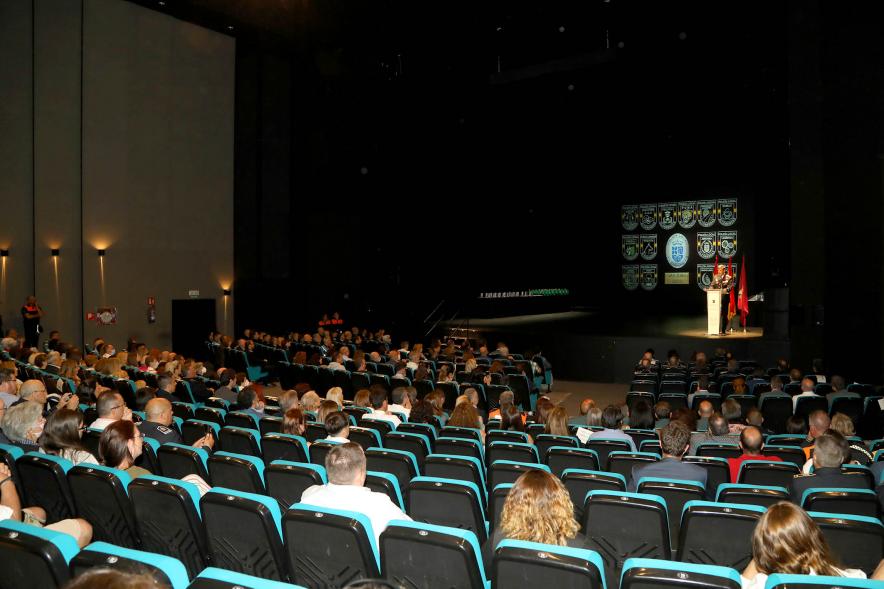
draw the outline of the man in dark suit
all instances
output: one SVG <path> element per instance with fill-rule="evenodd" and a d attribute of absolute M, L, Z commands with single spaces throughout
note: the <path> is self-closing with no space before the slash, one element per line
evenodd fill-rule
<path fill-rule="evenodd" d="M 706 489 L 707 474 L 705 469 L 697 465 L 683 462 L 682 458 L 687 452 L 690 446 L 690 437 L 691 433 L 688 427 L 681 422 L 675 421 L 668 424 L 659 431 L 659 435 L 663 457 L 660 461 L 633 468 L 629 484 L 629 490 L 635 492 L 641 479 L 645 477 L 652 477 L 681 480 L 696 481 L 702 484 Z M 711 490 L 707 488 L 706 492 L 708 497 Z"/>
<path fill-rule="evenodd" d="M 812 488 L 832 488 L 869 489 L 866 478 L 862 473 L 848 474 L 841 472 L 841 467 L 850 455 L 849 445 L 846 439 L 839 433 L 833 430 L 829 430 L 816 438 L 813 455 L 814 473 L 795 475 L 790 488 L 790 500 L 801 506 L 805 491 Z"/>

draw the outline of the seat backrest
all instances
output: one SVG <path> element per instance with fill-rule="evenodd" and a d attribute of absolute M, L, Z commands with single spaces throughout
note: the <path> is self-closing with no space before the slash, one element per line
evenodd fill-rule
<path fill-rule="evenodd" d="M 450 437 L 440 434 L 436 441 L 435 448 L 435 453 L 450 455 L 460 455 L 474 457 L 484 463 L 484 449 L 479 441 L 472 439 Z"/>
<path fill-rule="evenodd" d="M 616 451 L 611 451 L 608 456 L 608 472 L 617 473 L 623 475 L 627 480 L 631 477 L 633 468 L 637 466 L 642 466 L 651 463 L 659 461 L 661 457 L 654 453 L 646 452 Z"/>
<path fill-rule="evenodd" d="M 397 477 L 401 488 L 406 488 L 409 481 L 420 473 L 416 458 L 411 452 L 381 448 L 370 448 L 365 451 L 367 470 L 387 472 Z"/>
<path fill-rule="evenodd" d="M 0 524 L 0 560 L 3 564 L 0 568 L 0 586 L 12 588 L 23 587 L 45 587 L 50 588 L 63 586 L 70 578 L 69 563 L 79 550 L 75 539 L 70 535 L 12 520 L 2 520 Z"/>
<path fill-rule="evenodd" d="M 313 485 L 324 485 L 327 481 L 325 467 L 309 463 L 275 460 L 265 468 L 264 475 L 267 494 L 277 500 L 281 505 L 290 506 L 300 501 L 304 490 Z"/>
<path fill-rule="evenodd" d="M 743 570 L 752 558 L 751 541 L 755 527 L 765 508 L 760 506 L 731 504 L 702 501 L 690 501 L 685 504 L 681 517 L 682 521 L 680 529 L 678 559 L 683 562 L 718 565 Z"/>
<path fill-rule="evenodd" d="M 90 453 L 98 459 L 99 454 L 98 450 L 102 431 L 88 428 L 83 432 L 81 439 L 83 447 Z"/>
<path fill-rule="evenodd" d="M 157 458 L 160 464 L 163 476 L 175 479 L 180 479 L 190 474 L 195 474 L 209 482 L 209 477 L 207 467 L 208 453 L 203 449 L 175 443 L 168 443 L 160 446 L 157 452 Z"/>
<path fill-rule="evenodd" d="M 199 492 L 195 485 L 183 481 L 152 475 L 146 475 L 135 479 L 130 483 L 128 488 L 143 550 L 174 557 L 183 563 L 191 578 L 207 565 L 207 545 L 199 510 Z"/>
<path fill-rule="evenodd" d="M 767 397 L 761 402 L 760 409 L 764 418 L 764 422 L 765 426 L 776 432 L 785 432 L 785 424 L 787 419 L 792 415 L 793 409 L 792 399 L 789 397 L 782 397 L 775 396 L 771 397 Z"/>
<path fill-rule="evenodd" d="M 159 586 L 165 586 L 174 589 L 186 589 L 189 584 L 189 575 L 183 564 L 175 558 L 169 556 L 127 548 L 120 547 L 106 542 L 92 542 L 76 555 L 72 560 L 70 564 L 72 576 L 76 577 L 93 568 L 107 568 L 119 570 L 125 572 L 146 573 L 152 576 Z"/>
<path fill-rule="evenodd" d="M 699 456 L 708 456 L 724 458 L 737 458 L 742 455 L 742 451 L 735 441 L 733 444 L 710 442 L 703 442 L 698 445 L 696 454 Z"/>
<path fill-rule="evenodd" d="M 375 492 L 386 494 L 396 506 L 405 511 L 405 501 L 397 478 L 390 473 L 374 471 L 367 471 L 364 486 Z"/>
<path fill-rule="evenodd" d="M 495 429 L 489 430 L 486 426 L 486 436 L 485 440 L 486 446 L 492 442 L 497 441 L 505 441 L 526 443 L 528 442 L 528 438 L 527 434 L 523 432 Z"/>
<path fill-rule="evenodd" d="M 349 440 L 358 444 L 365 450 L 371 447 L 384 447 L 383 440 L 380 430 L 369 427 L 361 427 L 351 426 L 349 430 Z"/>
<path fill-rule="evenodd" d="M 807 396 L 798 398 L 797 403 L 794 410 L 794 414 L 805 418 L 815 411 L 819 410 L 827 412 L 829 408 L 828 404 L 828 400 L 824 397 Z"/>
<path fill-rule="evenodd" d="M 93 526 L 92 541 L 102 541 L 128 548 L 140 548 L 140 538 L 137 532 L 135 516 L 128 493 L 128 487 L 132 479 L 128 473 L 120 470 L 92 464 L 82 464 L 72 468 L 68 473 L 68 480 L 77 510 L 78 516 L 85 519 Z"/>
<path fill-rule="evenodd" d="M 574 506 L 575 518 L 578 522 L 583 522 L 583 510 L 587 494 L 591 491 L 602 490 L 625 492 L 627 488 L 626 478 L 621 474 L 581 469 L 569 469 L 564 471 L 560 477 L 569 493 L 572 502 Z"/>
<path fill-rule="evenodd" d="M 306 429 L 304 433 L 304 436 L 309 443 L 315 442 L 317 440 L 325 438 L 328 435 L 324 424 L 314 422 L 306 423 Z"/>
<path fill-rule="evenodd" d="M 232 426 L 228 426 L 221 429 L 220 436 L 220 446 L 226 451 L 231 453 L 262 457 L 260 444 L 261 434 L 257 429 L 251 429 Z"/>
<path fill-rule="evenodd" d="M 338 442 L 325 439 L 314 442 L 309 449 L 310 463 L 325 467 L 325 458 L 332 448 L 340 442 Z"/>
<path fill-rule="evenodd" d="M 741 585 L 740 575 L 736 570 L 726 567 L 710 565 L 668 561 L 646 558 L 630 558 L 624 563 L 622 578 L 620 584 L 620 589 L 664 589 L 668 588 L 679 589 L 689 587 L 693 589 L 740 589 Z"/>
<path fill-rule="evenodd" d="M 697 465 L 704 469 L 707 474 L 707 478 L 706 487 L 708 496 L 714 496 L 720 485 L 730 482 L 730 471 L 727 459 L 713 456 L 687 456 L 683 458 L 683 462 Z"/>
<path fill-rule="evenodd" d="M 666 504 L 661 496 L 601 490 L 589 492 L 584 503 L 583 517 L 586 539 L 586 547 L 598 552 L 602 558 L 608 587 L 618 587 L 623 560 L 635 556 L 669 559 L 671 555 L 668 529 Z"/>
<path fill-rule="evenodd" d="M 416 521 L 470 530 L 475 534 L 480 544 L 486 540 L 488 531 L 480 494 L 484 494 L 485 490 L 470 482 L 432 477 L 418 476 L 410 481 L 407 490 L 408 515 Z"/>
<path fill-rule="evenodd" d="M 480 430 L 475 428 L 460 427 L 454 426 L 444 426 L 439 434 L 439 437 L 452 438 L 459 438 L 478 441 L 477 442 L 481 443 L 482 439 Z"/>
<path fill-rule="evenodd" d="M 380 536 L 381 562 L 381 574 L 398 585 L 406 587 L 420 587 L 430 589 L 444 589 L 459 587 L 481 589 L 487 585 L 481 559 L 480 545 L 471 531 L 417 522 L 393 521 Z"/>
<path fill-rule="evenodd" d="M 283 420 L 281 417 L 269 416 L 264 416 L 259 421 L 259 429 L 262 437 L 267 434 L 272 433 L 280 433 L 282 430 Z"/>
<path fill-rule="evenodd" d="M 243 411 L 234 411 L 226 413 L 225 424 L 228 426 L 250 429 L 259 429 L 259 424 L 258 419 L 251 414 Z"/>
<path fill-rule="evenodd" d="M 766 486 L 789 487 L 794 476 L 800 474 L 801 470 L 796 464 L 789 462 L 760 460 L 747 460 L 741 463 L 737 482 L 747 484 Z"/>
<path fill-rule="evenodd" d="M 217 423 L 195 419 L 188 419 L 182 423 L 181 430 L 182 442 L 186 445 L 191 445 L 199 439 L 203 437 L 208 433 L 212 433 L 216 440 L 219 438 L 221 428 Z"/>
<path fill-rule="evenodd" d="M 555 447 L 566 447 L 581 448 L 582 446 L 578 438 L 574 436 L 562 436 L 550 434 L 540 434 L 533 440 L 536 447 L 540 462 L 546 463 L 547 453 L 550 448 Z M 520 433 L 518 432 L 507 432 L 510 433 Z"/>
<path fill-rule="evenodd" d="M 30 505 L 42 507 L 47 513 L 47 523 L 52 523 L 75 516 L 76 510 L 66 475 L 72 466 L 71 462 L 55 456 L 33 452 L 28 452 L 16 461 L 16 465 L 25 495 Z"/>
<path fill-rule="evenodd" d="M 397 432 L 423 434 L 427 436 L 431 444 L 431 451 L 434 445 L 437 434 L 436 430 L 432 425 L 425 423 L 414 423 L 406 422 L 397 427 Z"/>
<path fill-rule="evenodd" d="M 693 500 L 703 500 L 705 496 L 705 488 L 700 482 L 652 477 L 643 477 L 637 483 L 637 492 L 642 493 L 653 494 L 662 497 L 666 503 L 669 515 L 669 523 L 671 546 L 676 548 L 678 541 L 680 528 L 681 514 L 686 503 Z"/>
<path fill-rule="evenodd" d="M 809 488 L 804 491 L 799 504 L 807 511 L 813 511 L 829 513 L 858 515 L 876 518 L 880 517 L 880 508 L 875 491 L 864 489 Z"/>
<path fill-rule="evenodd" d="M 485 469 L 482 463 L 475 457 L 443 454 L 431 454 L 426 460 L 423 474 L 426 476 L 467 481 L 472 482 L 477 485 L 480 489 L 485 488 Z"/>
<path fill-rule="evenodd" d="M 30 505 L 27 500 L 22 487 L 21 482 L 16 465 L 16 460 L 24 455 L 24 451 L 19 447 L 9 444 L 0 444 L 0 461 L 9 469 L 19 496 L 19 499 L 22 505 Z"/>
<path fill-rule="evenodd" d="M 295 582 L 310 587 L 341 587 L 356 579 L 377 577 L 379 573 L 379 558 L 373 530 L 369 518 L 360 513 L 297 503 L 286 512 L 283 519 L 286 557 Z"/>
<path fill-rule="evenodd" d="M 630 452 L 634 450 L 626 440 L 616 439 L 609 439 L 593 436 L 589 440 L 586 444 L 587 448 L 595 450 L 598 454 L 601 470 L 608 470 L 608 457 L 610 453 L 616 451 Z"/>
<path fill-rule="evenodd" d="M 188 589 L 291 589 L 296 586 L 286 583 L 278 582 L 214 567 L 207 567 L 194 577 Z"/>
<path fill-rule="evenodd" d="M 226 409 L 215 407 L 203 406 L 205 407 L 198 407 L 194 413 L 194 417 L 199 420 L 213 422 L 223 427 L 225 424 Z"/>
<path fill-rule="evenodd" d="M 880 519 L 853 515 L 810 512 L 809 516 L 819 526 L 836 561 L 846 568 L 854 568 L 863 570 L 870 577 L 884 554 L 884 526 Z"/>
<path fill-rule="evenodd" d="M 514 483 L 523 474 L 527 471 L 533 469 L 538 469 L 550 472 L 549 466 L 543 464 L 519 462 L 506 460 L 497 460 L 490 465 L 487 472 L 487 481 L 488 489 L 492 489 L 502 483 Z"/>
<path fill-rule="evenodd" d="M 788 489 L 784 487 L 779 487 L 752 485 L 733 483 L 727 483 L 719 486 L 716 497 L 717 502 L 750 505 L 758 505 L 764 507 L 768 507 L 780 501 L 789 501 L 789 495 Z"/>
<path fill-rule="evenodd" d="M 431 453 L 430 440 L 427 435 L 401 431 L 397 430 L 386 434 L 383 443 L 383 447 L 396 450 L 401 450 L 410 452 L 415 456 L 419 468 L 423 466 L 427 455 Z"/>
<path fill-rule="evenodd" d="M 371 415 L 364 415 L 358 421 L 358 427 L 376 430 L 383 440 L 384 435 L 395 429 L 393 424 L 389 421 L 384 420 L 371 417 Z"/>
<path fill-rule="evenodd" d="M 555 446 L 548 449 L 546 453 L 546 463 L 550 468 L 551 472 L 557 476 L 561 477 L 563 472 L 568 469 L 579 469 L 593 471 L 600 470 L 600 461 L 596 450 L 585 448 L 573 448 L 567 447 Z"/>
<path fill-rule="evenodd" d="M 489 493 L 487 514 L 489 523 L 489 530 L 493 530 L 500 521 L 503 507 L 510 490 L 513 486 L 513 483 L 502 483 L 498 485 Z"/>
<path fill-rule="evenodd" d="M 793 446 L 773 445 L 766 445 L 762 451 L 765 456 L 774 456 L 779 457 L 782 461 L 792 463 L 802 467 L 807 459 L 802 449 L 797 445 Z"/>
<path fill-rule="evenodd" d="M 263 494 L 266 488 L 264 480 L 264 464 L 262 460 L 254 456 L 223 451 L 217 451 L 208 460 L 209 475 L 213 485 L 246 492 Z"/>
<path fill-rule="evenodd" d="M 494 587 L 580 587 L 588 589 L 605 589 L 604 565 L 598 552 L 586 549 L 557 546 L 508 539 L 500 542 L 495 549 L 491 568 Z"/>
<path fill-rule="evenodd" d="M 269 465 L 272 461 L 281 460 L 293 462 L 309 462 L 309 449 L 305 438 L 291 434 L 275 433 L 267 433 L 261 438 L 262 455 L 266 466 Z"/>
<path fill-rule="evenodd" d="M 823 576 L 780 574 L 774 574 L 769 576 L 765 584 L 765 589 L 806 589 L 845 588 L 876 589 L 880 588 L 880 581 L 864 579 Z"/>
<path fill-rule="evenodd" d="M 490 464 L 495 461 L 500 460 L 505 460 L 517 462 L 538 463 L 540 462 L 537 449 L 533 444 L 503 441 L 490 442 L 486 448 L 485 455 L 486 464 Z"/>
<path fill-rule="evenodd" d="M 277 502 L 272 498 L 262 495 L 241 492 L 221 487 L 214 487 L 200 499 L 200 505 L 212 563 L 221 568 L 278 581 L 289 580 L 289 575 L 282 543 L 280 510 Z"/>

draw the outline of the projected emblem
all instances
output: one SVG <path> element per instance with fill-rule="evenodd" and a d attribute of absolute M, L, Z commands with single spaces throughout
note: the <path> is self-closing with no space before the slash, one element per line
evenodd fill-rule
<path fill-rule="evenodd" d="M 638 216 L 638 205 L 623 205 L 621 208 L 621 222 L 623 229 L 631 231 L 637 228 L 639 223 Z"/>
<path fill-rule="evenodd" d="M 659 224 L 662 229 L 667 230 L 671 230 L 676 226 L 677 220 L 677 208 L 675 203 L 659 203 Z"/>
<path fill-rule="evenodd" d="M 623 257 L 628 261 L 633 261 L 637 259 L 639 255 L 639 239 L 637 235 L 622 235 L 621 249 Z"/>
<path fill-rule="evenodd" d="M 639 285 L 640 265 L 622 265 L 622 279 L 624 288 L 631 291 L 637 289 Z"/>
<path fill-rule="evenodd" d="M 718 199 L 718 221 L 722 226 L 729 227 L 735 224 L 737 220 L 737 199 Z"/>
<path fill-rule="evenodd" d="M 678 222 L 679 226 L 686 229 L 694 226 L 697 219 L 696 201 L 682 201 L 678 203 L 677 212 Z"/>
<path fill-rule="evenodd" d="M 658 264 L 642 264 L 640 268 L 640 285 L 642 289 L 648 291 L 652 290 L 657 286 L 658 278 Z"/>
<path fill-rule="evenodd" d="M 649 205 L 639 205 L 640 215 L 640 226 L 645 230 L 651 230 L 657 225 L 657 204 L 651 204 Z"/>
<path fill-rule="evenodd" d="M 710 227 L 714 225 L 716 220 L 716 201 L 712 200 L 702 200 L 697 202 L 697 221 L 701 227 Z"/>
<path fill-rule="evenodd" d="M 697 264 L 696 277 L 698 287 L 704 291 L 710 287 L 715 264 Z"/>
<path fill-rule="evenodd" d="M 687 239 L 683 234 L 675 233 L 668 238 L 666 245 L 666 254 L 667 262 L 674 268 L 681 268 L 687 263 L 689 255 L 689 243 Z"/>
<path fill-rule="evenodd" d="M 714 257 L 716 253 L 716 232 L 698 232 L 696 241 L 697 253 L 700 258 L 705 259 L 710 259 Z"/>
<path fill-rule="evenodd" d="M 658 241 L 657 234 L 642 234 L 640 237 L 640 255 L 645 260 L 652 260 L 656 258 L 658 247 Z"/>
<path fill-rule="evenodd" d="M 717 235 L 718 243 L 718 252 L 720 256 L 727 258 L 734 256 L 737 251 L 737 231 L 719 231 Z"/>

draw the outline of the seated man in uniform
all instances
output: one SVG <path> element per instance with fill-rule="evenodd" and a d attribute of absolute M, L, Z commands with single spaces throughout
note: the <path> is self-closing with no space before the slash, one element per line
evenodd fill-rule
<path fill-rule="evenodd" d="M 145 405 L 145 415 L 146 419 L 139 424 L 139 429 L 143 436 L 155 439 L 161 444 L 170 443 L 182 443 L 182 438 L 178 431 L 172 426 L 173 419 L 172 404 L 165 398 L 154 398 Z M 210 432 L 192 443 L 192 447 L 210 449 L 214 446 L 214 437 Z"/>
<path fill-rule="evenodd" d="M 816 438 L 813 457 L 814 472 L 810 474 L 803 474 L 795 475 L 790 487 L 790 500 L 801 506 L 805 490 L 813 488 L 834 488 L 869 489 L 866 477 L 861 473 L 843 473 L 840 468 L 850 456 L 849 444 L 843 436 L 834 430 L 829 430 Z"/>

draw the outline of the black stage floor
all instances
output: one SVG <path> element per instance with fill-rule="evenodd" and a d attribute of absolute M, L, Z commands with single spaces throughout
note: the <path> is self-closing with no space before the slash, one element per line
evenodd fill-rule
<path fill-rule="evenodd" d="M 790 357 L 789 340 L 765 338 L 761 327 L 749 327 L 745 333 L 740 330 L 725 336 L 705 336 L 705 317 L 668 316 L 658 317 L 637 316 L 616 318 L 609 313 L 584 309 L 563 312 L 490 318 L 461 318 L 441 324 L 443 331 L 462 329 L 484 338 L 493 346 L 498 341 L 505 341 L 513 352 L 539 346 L 553 365 L 556 377 L 575 380 L 601 382 L 627 382 L 631 379 L 632 369 L 646 348 L 653 348 L 658 358 L 664 358 L 670 348 L 677 350 L 683 359 L 688 359 L 694 351 L 704 351 L 710 356 L 719 346 L 731 351 L 740 359 L 753 359 L 766 366 L 772 366 L 778 357 Z"/>

